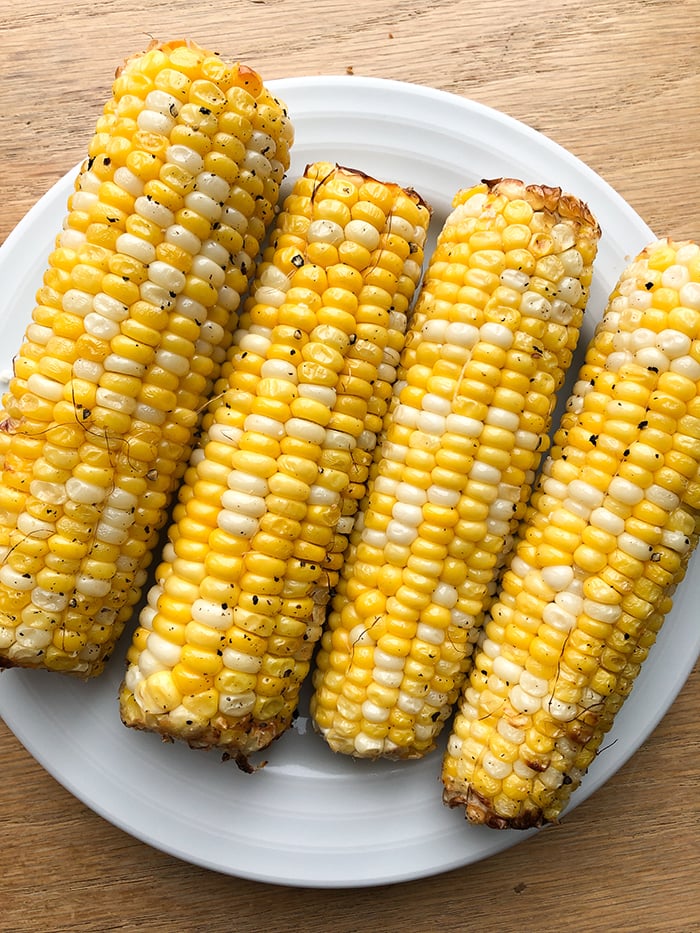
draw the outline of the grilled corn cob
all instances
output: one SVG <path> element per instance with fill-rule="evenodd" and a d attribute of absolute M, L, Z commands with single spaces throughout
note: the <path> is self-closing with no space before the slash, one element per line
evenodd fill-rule
<path fill-rule="evenodd" d="M 420 275 L 429 211 L 415 193 L 322 162 L 308 167 L 285 203 L 239 326 L 224 374 L 227 384 L 206 423 L 207 443 L 196 451 L 178 503 L 162 563 L 128 655 L 128 665 L 120 697 L 123 723 L 185 740 L 192 746 L 219 746 L 246 768 L 247 757 L 279 736 L 289 726 L 321 627 L 330 588 L 336 581 L 343 550 L 338 543 L 352 518 L 342 499 L 359 497 L 365 486 L 354 468 L 353 451 L 371 446 L 367 435 L 380 425 L 368 419 L 372 385 L 395 378 L 396 350 L 406 330 L 406 314 Z"/>
<path fill-rule="evenodd" d="M 592 341 L 518 539 L 498 597 L 485 626 L 444 759 L 445 801 L 451 806 L 465 806 L 468 820 L 497 827 L 525 828 L 556 820 L 598 749 L 658 633 L 697 540 L 700 499 L 700 250 L 695 244 L 663 241 L 650 245 L 624 272 Z"/>
<path fill-rule="evenodd" d="M 360 757 L 420 757 L 430 750 L 454 704 L 468 664 L 476 631 L 492 594 L 498 568 L 525 507 L 525 501 L 546 442 L 554 401 L 577 342 L 600 231 L 585 205 L 558 190 L 501 179 L 459 193 L 437 243 L 411 323 L 383 445 L 377 452 L 368 497 L 352 537 L 317 661 L 311 710 L 316 726 L 334 750 Z"/>
<path fill-rule="evenodd" d="M 4 403 L 0 440 L 0 666 L 40 667 L 87 676 L 99 674 L 136 602 L 166 510 L 190 454 L 199 411 L 207 399 L 231 339 L 231 324 L 274 211 L 292 140 L 292 128 L 282 105 L 271 97 L 256 73 L 187 43 L 173 41 L 129 59 L 118 73 L 68 204 L 68 214 L 50 259 Z"/>

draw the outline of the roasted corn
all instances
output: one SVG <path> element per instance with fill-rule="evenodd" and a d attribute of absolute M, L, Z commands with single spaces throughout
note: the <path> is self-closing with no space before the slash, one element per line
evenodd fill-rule
<path fill-rule="evenodd" d="M 206 442 L 195 453 L 179 499 L 164 556 L 128 654 L 128 666 L 121 694 L 122 719 L 127 725 L 182 739 L 192 746 L 219 746 L 245 767 L 249 755 L 268 744 L 289 727 L 321 628 L 330 587 L 336 582 L 355 501 L 362 496 L 368 467 L 355 453 L 368 450 L 382 422 L 382 405 L 370 410 L 374 394 L 388 398 L 406 328 L 407 311 L 420 276 L 429 211 L 415 193 L 324 162 L 309 167 L 286 201 L 234 339 L 234 344 L 206 424 Z"/>
<path fill-rule="evenodd" d="M 623 273 L 590 346 L 521 530 L 497 600 L 489 612 L 442 766 L 445 800 L 451 807 L 464 806 L 468 820 L 500 828 L 525 828 L 556 820 L 598 751 L 658 633 L 697 540 L 700 499 L 700 247 L 663 240 L 648 246 Z"/>
<path fill-rule="evenodd" d="M 70 197 L 64 228 L 58 235 L 7 393 L 0 428 L 0 666 L 40 667 L 87 676 L 99 675 L 139 597 L 160 527 L 191 450 L 200 411 L 209 396 L 228 347 L 240 297 L 248 285 L 263 237 L 273 216 L 293 134 L 284 106 L 272 97 L 255 72 L 183 41 L 154 45 L 121 67 Z"/>
<path fill-rule="evenodd" d="M 419 757 L 430 751 L 454 704 L 468 666 L 476 633 L 493 593 L 496 577 L 520 518 L 546 442 L 555 400 L 576 346 L 599 237 L 598 227 L 584 203 L 555 189 L 503 179 L 460 192 L 438 240 L 411 323 L 382 447 L 376 452 L 369 492 L 351 539 L 314 672 L 312 709 L 315 725 L 334 750 L 360 757 Z"/>

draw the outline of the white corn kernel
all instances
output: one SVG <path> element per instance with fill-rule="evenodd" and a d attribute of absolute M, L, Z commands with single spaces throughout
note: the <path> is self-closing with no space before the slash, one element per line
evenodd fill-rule
<path fill-rule="evenodd" d="M 404 661 L 403 657 L 391 655 L 376 646 L 374 652 L 374 662 L 376 667 L 385 670 L 398 671 L 402 671 L 404 666 Z"/>
<path fill-rule="evenodd" d="M 445 340 L 449 343 L 464 347 L 472 347 L 478 342 L 480 335 L 480 330 L 473 325 L 460 322 L 452 322 L 447 325 L 445 332 Z"/>
<path fill-rule="evenodd" d="M 184 294 L 179 294 L 175 300 L 175 307 L 178 313 L 193 320 L 200 322 L 207 319 L 208 311 L 204 305 Z"/>
<path fill-rule="evenodd" d="M 230 191 L 230 187 L 224 178 L 211 172 L 204 171 L 199 173 L 196 177 L 196 187 L 198 191 L 203 193 L 215 202 L 223 202 L 228 198 Z"/>
<path fill-rule="evenodd" d="M 460 499 L 460 494 L 458 490 L 452 489 L 434 484 L 432 484 L 427 490 L 423 490 L 418 487 L 411 487 L 419 492 L 428 501 L 434 504 L 450 508 L 456 507 Z"/>
<path fill-rule="evenodd" d="M 546 694 L 548 687 L 548 682 L 543 678 L 535 676 L 526 670 L 523 670 L 519 682 L 521 687 L 529 694 L 536 697 L 542 697 Z"/>
<path fill-rule="evenodd" d="M 566 589 L 561 592 L 557 592 L 554 598 L 554 603 L 563 610 L 573 616 L 578 616 L 583 610 L 583 600 L 581 596 L 570 589 Z M 571 587 L 573 583 L 573 570 L 572 577 L 567 587 Z"/>
<path fill-rule="evenodd" d="M 386 536 L 388 540 L 398 544 L 409 545 L 415 540 L 418 535 L 417 528 L 413 525 L 407 525 L 393 518 L 388 524 L 386 531 Z"/>
<path fill-rule="evenodd" d="M 395 502 L 392 508 L 392 516 L 398 521 L 410 527 L 418 527 L 421 523 L 423 519 L 422 510 L 420 506 L 400 501 Z"/>
<path fill-rule="evenodd" d="M 440 415 L 446 415 L 451 412 L 452 404 L 450 400 L 434 393 L 428 392 L 422 397 L 421 404 L 424 410 L 436 413 Z"/>
<path fill-rule="evenodd" d="M 225 606 L 220 603 L 206 599 L 200 598 L 195 600 L 192 606 L 192 618 L 197 621 L 217 630 L 225 630 L 230 627 L 233 622 L 233 609 L 229 606 Z"/>
<path fill-rule="evenodd" d="M 324 219 L 318 219 L 311 222 L 308 228 L 307 235 L 309 242 L 322 242 L 336 245 L 342 242 L 344 235 L 343 228 L 338 224 L 330 220 Z"/>
<path fill-rule="evenodd" d="M 151 632 L 148 636 L 146 648 L 156 660 L 166 667 L 171 668 L 179 662 L 181 654 L 181 646 L 171 642 L 154 632 Z"/>
<path fill-rule="evenodd" d="M 659 373 L 666 372 L 669 367 L 669 361 L 664 352 L 656 347 L 645 347 L 635 351 L 635 361 L 641 366 Z"/>
<path fill-rule="evenodd" d="M 285 436 L 285 425 L 277 420 L 265 415 L 249 414 L 246 418 L 244 424 L 244 431 L 258 433 L 270 438 L 280 439 Z"/>
<path fill-rule="evenodd" d="M 172 211 L 163 205 L 145 196 L 142 195 L 137 197 L 134 203 L 134 211 L 144 218 L 163 228 L 170 226 L 174 223 L 174 215 Z"/>
<path fill-rule="evenodd" d="M 81 574 L 76 577 L 75 589 L 86 596 L 103 597 L 108 594 L 111 587 L 111 580 L 100 580 Z"/>
<path fill-rule="evenodd" d="M 644 490 L 638 485 L 620 476 L 614 476 L 610 481 L 607 494 L 612 498 L 626 505 L 637 505 L 644 497 Z"/>
<path fill-rule="evenodd" d="M 380 706 L 368 700 L 361 704 L 362 717 L 369 722 L 377 724 L 388 720 L 391 711 L 389 708 Z"/>
<path fill-rule="evenodd" d="M 493 659 L 493 671 L 502 681 L 508 684 L 518 683 L 523 670 L 521 666 L 499 655 Z"/>
<path fill-rule="evenodd" d="M 315 424 L 305 419 L 292 417 L 288 419 L 284 427 L 287 435 L 293 437 L 308 441 L 310 443 L 321 445 L 328 440 L 328 432 L 321 425 Z"/>
<path fill-rule="evenodd" d="M 383 686 L 396 689 L 401 686 L 403 675 L 402 671 L 397 671 L 385 670 L 376 666 L 372 672 L 372 677 L 375 682 Z"/>
<path fill-rule="evenodd" d="M 200 253 L 193 258 L 191 270 L 192 274 L 197 276 L 210 284 L 217 289 L 221 287 L 225 281 L 225 273 L 224 269 L 210 258 L 204 255 Z"/>
<path fill-rule="evenodd" d="M 572 498 L 582 503 L 590 508 L 595 508 L 601 505 L 605 494 L 600 490 L 588 483 L 582 480 L 574 479 L 568 485 L 568 495 Z M 567 496 L 561 496 L 562 499 Z"/>
<path fill-rule="evenodd" d="M 221 504 L 224 508 L 236 513 L 254 518 L 258 518 L 264 515 L 267 507 L 264 499 L 259 496 L 246 493 L 239 490 L 228 489 L 223 492 L 221 496 Z"/>
<path fill-rule="evenodd" d="M 505 719 L 502 718 L 498 720 L 497 730 L 501 736 L 509 742 L 516 746 L 520 746 L 525 740 L 525 731 L 512 725 Z"/>
<path fill-rule="evenodd" d="M 524 713 L 534 713 L 541 707 L 542 703 L 541 698 L 533 695 L 526 691 L 518 684 L 511 689 L 509 696 L 510 703 L 516 711 Z"/>
<path fill-rule="evenodd" d="M 482 757 L 481 763 L 483 768 L 491 777 L 502 780 L 510 774 L 512 770 L 512 766 L 509 762 L 501 760 L 488 751 Z"/>
<path fill-rule="evenodd" d="M 512 346 L 514 338 L 513 332 L 507 326 L 494 322 L 485 322 L 480 329 L 480 334 L 481 340 L 488 344 L 492 344 L 503 349 L 508 349 Z"/>
<path fill-rule="evenodd" d="M 36 651 L 46 647 L 52 642 L 53 634 L 50 630 L 46 630 L 34 628 L 22 628 L 18 627 L 15 631 L 15 640 L 17 645 L 21 648 Z M 48 611 L 60 611 L 49 608 Z"/>
<path fill-rule="evenodd" d="M 221 219 L 223 205 L 202 191 L 194 190 L 185 195 L 184 199 L 184 203 L 187 208 L 200 215 L 211 223 L 215 223 Z M 164 226 L 169 226 L 175 218 L 171 218 L 167 224 L 161 224 Z"/>
<path fill-rule="evenodd" d="M 446 428 L 448 432 L 470 437 L 478 437 L 481 433 L 483 429 L 483 422 L 469 417 L 456 414 L 449 414 L 446 419 Z"/>
<path fill-rule="evenodd" d="M 612 624 L 615 623 L 622 613 L 622 608 L 618 605 L 604 604 L 587 598 L 583 603 L 583 611 L 590 617 L 600 621 Z"/>
<path fill-rule="evenodd" d="M 251 713 L 255 706 L 256 698 L 254 691 L 247 691 L 244 693 L 234 696 L 222 693 L 219 698 L 219 709 L 222 714 L 235 718 L 241 718 Z"/>
<path fill-rule="evenodd" d="M 123 233 L 117 239 L 115 245 L 117 251 L 136 259 L 145 264 L 152 262 L 155 259 L 156 253 L 155 247 L 149 242 L 129 233 Z"/>
<path fill-rule="evenodd" d="M 634 535 L 624 532 L 617 537 L 617 545 L 620 550 L 629 555 L 639 560 L 644 560 L 649 558 L 654 548 L 645 541 Z"/>
<path fill-rule="evenodd" d="M 410 715 L 415 715 L 420 711 L 423 705 L 423 701 L 421 698 L 415 697 L 401 690 L 397 700 L 397 707 L 404 712 Z"/>
<path fill-rule="evenodd" d="M 250 538 L 257 532 L 259 525 L 258 520 L 226 509 L 222 509 L 217 516 L 217 524 L 219 528 L 237 537 L 244 538 Z"/>
<path fill-rule="evenodd" d="M 256 673 L 260 670 L 262 663 L 262 658 L 255 656 L 246 654 L 227 647 L 223 649 L 222 658 L 223 662 L 226 668 L 243 673 Z"/>
<path fill-rule="evenodd" d="M 456 605 L 458 598 L 458 593 L 457 588 L 440 580 L 436 586 L 432 595 L 432 599 L 435 604 L 452 610 Z"/>
<path fill-rule="evenodd" d="M 665 530 L 662 535 L 661 541 L 663 545 L 682 554 L 689 550 L 690 546 L 690 539 L 681 532 L 672 530 Z"/>
<path fill-rule="evenodd" d="M 37 372 L 33 372 L 27 379 L 27 390 L 44 399 L 55 402 L 63 399 L 63 385 Z"/>
<path fill-rule="evenodd" d="M 119 324 L 106 318 L 100 314 L 94 313 L 87 313 L 84 319 L 84 326 L 87 333 L 101 340 L 109 341 L 115 337 L 120 333 L 120 329 Z"/>
<path fill-rule="evenodd" d="M 576 705 L 563 702 L 552 696 L 545 704 L 547 710 L 553 719 L 562 722 L 569 722 L 575 719 L 578 713 Z"/>
<path fill-rule="evenodd" d="M 434 645 L 440 645 L 444 643 L 445 637 L 445 631 L 425 623 L 419 622 L 416 629 L 416 637 L 421 640 Z"/>
<path fill-rule="evenodd" d="M 491 406 L 488 411 L 485 420 L 486 424 L 492 425 L 503 428 L 505 430 L 515 432 L 518 428 L 520 420 L 519 413 L 506 410 L 495 406 Z"/>
<path fill-rule="evenodd" d="M 381 754 L 384 746 L 382 740 L 373 738 L 363 732 L 359 732 L 354 740 L 355 747 L 358 755 L 368 757 Z"/>
<path fill-rule="evenodd" d="M 544 607 L 542 615 L 543 622 L 560 631 L 567 632 L 572 629 L 576 621 L 576 617 L 556 603 L 549 603 Z"/>
<path fill-rule="evenodd" d="M 617 535 L 624 531 L 625 523 L 624 519 L 614 513 L 610 510 L 604 507 L 600 507 L 592 510 L 589 520 L 592 525 L 612 534 Z"/>
<path fill-rule="evenodd" d="M 119 166 L 114 173 L 114 182 L 123 190 L 134 197 L 138 197 L 142 194 L 144 186 L 144 182 L 129 169 L 125 166 Z"/>
<path fill-rule="evenodd" d="M 569 565 L 551 565 L 542 568 L 541 575 L 544 582 L 552 589 L 558 592 L 565 589 L 571 583 L 574 573 L 573 568 Z"/>
<path fill-rule="evenodd" d="M 136 119 L 137 125 L 140 130 L 145 133 L 168 136 L 175 125 L 175 121 L 170 115 L 161 113 L 148 109 L 144 109 L 138 115 Z"/>

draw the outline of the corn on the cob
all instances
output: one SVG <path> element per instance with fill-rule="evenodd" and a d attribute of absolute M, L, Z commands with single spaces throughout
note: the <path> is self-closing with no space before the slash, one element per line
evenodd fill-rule
<path fill-rule="evenodd" d="M 624 271 L 591 344 L 537 488 L 477 650 L 470 680 L 465 689 L 443 764 L 444 800 L 451 806 L 465 806 L 467 819 L 497 827 L 525 828 L 556 820 L 598 749 L 653 642 L 697 540 L 700 480 L 700 247 L 665 240 L 650 246 Z"/>
<path fill-rule="evenodd" d="M 99 674 L 137 600 L 167 507 L 190 454 L 198 418 L 231 340 L 231 324 L 274 210 L 288 161 L 293 129 L 282 105 L 271 97 L 256 73 L 182 41 L 154 46 L 127 61 L 117 76 L 68 203 L 68 214 L 50 260 L 4 402 L 0 439 L 0 550 L 0 666 L 38 667 L 90 676 Z"/>
<path fill-rule="evenodd" d="M 341 499 L 359 497 L 365 486 L 352 461 L 355 449 L 372 446 L 367 434 L 381 425 L 368 417 L 373 385 L 395 379 L 396 351 L 406 329 L 406 313 L 420 275 L 429 211 L 415 193 L 324 163 L 309 166 L 285 204 L 241 320 L 225 372 L 226 386 L 206 422 L 207 441 L 195 454 L 176 509 L 169 542 L 131 647 L 120 700 L 124 724 L 185 740 L 192 746 L 220 746 L 244 766 L 249 754 L 266 746 L 289 726 L 321 627 L 330 586 L 336 581 L 343 549 L 338 544 L 352 518 Z"/>
<path fill-rule="evenodd" d="M 491 597 L 498 568 L 524 510 L 526 497 L 546 442 L 554 401 L 577 342 L 600 231 L 585 205 L 560 191 L 505 179 L 460 192 L 438 240 L 411 323 L 384 442 L 377 456 L 361 521 L 357 522 L 317 659 L 311 710 L 316 726 L 334 750 L 360 757 L 419 757 L 430 751 L 457 697 L 469 660 L 476 631 Z"/>

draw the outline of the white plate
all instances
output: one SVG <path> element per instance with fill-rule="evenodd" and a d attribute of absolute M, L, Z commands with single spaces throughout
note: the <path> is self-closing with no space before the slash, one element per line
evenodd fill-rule
<path fill-rule="evenodd" d="M 109 821 L 147 843 L 190 862 L 229 874 L 281 884 L 317 887 L 367 886 L 422 877 L 479 860 L 521 841 L 530 834 L 467 826 L 461 813 L 441 805 L 440 751 L 418 763 L 357 762 L 332 754 L 309 729 L 304 706 L 295 728 L 268 750 L 269 765 L 249 776 L 214 753 L 193 752 L 183 745 L 163 745 L 155 735 L 127 731 L 120 723 L 116 698 L 125 644 L 101 678 L 87 684 L 53 674 L 13 670 L 0 675 L 0 713 L 31 754 L 69 791 Z M 514 176 L 529 182 L 561 186 L 587 201 L 603 229 L 583 343 L 588 337 L 626 260 L 654 238 L 647 226 L 605 182 L 569 153 L 526 126 L 473 102 L 421 87 L 357 77 L 316 77 L 270 82 L 288 105 L 297 130 L 290 178 L 316 158 L 333 161 L 415 187 L 434 207 L 434 231 L 441 226 L 455 190 L 485 177 Z M 700 632 L 689 607 L 700 595 L 698 578 L 690 573 L 665 628 L 606 745 L 573 800 L 579 804 L 613 774 L 648 736 L 675 698 L 700 651 Z M 1 367 L 10 367 L 10 354 L 19 344 L 54 234 L 61 222 L 74 173 L 61 179 L 21 222 L 0 250 L 0 325 Z"/>

